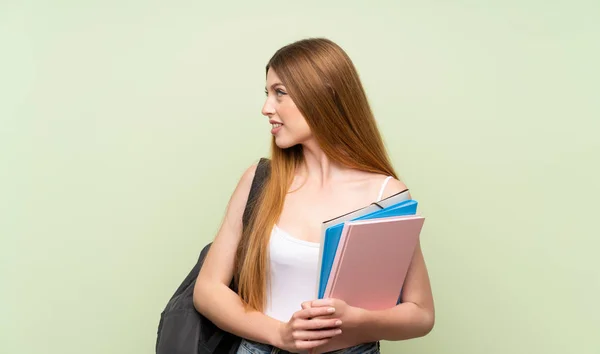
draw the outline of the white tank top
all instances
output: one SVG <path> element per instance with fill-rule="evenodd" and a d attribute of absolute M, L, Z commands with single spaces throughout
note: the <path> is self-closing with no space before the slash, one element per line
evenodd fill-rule
<path fill-rule="evenodd" d="M 307 301 L 314 300 L 317 292 L 318 270 L 318 260 L 320 244 L 299 239 L 289 234 L 275 225 L 272 231 L 269 244 L 270 271 L 269 282 L 267 289 L 267 303 L 264 314 L 281 321 L 288 322 L 293 314 L 301 309 L 301 303 Z M 381 200 L 385 187 L 392 176 L 388 176 L 383 182 L 377 200 Z"/>

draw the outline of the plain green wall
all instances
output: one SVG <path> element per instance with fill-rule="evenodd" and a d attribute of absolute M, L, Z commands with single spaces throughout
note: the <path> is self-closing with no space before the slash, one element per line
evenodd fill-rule
<path fill-rule="evenodd" d="M 152 353 L 160 311 L 195 261 L 198 252 L 215 234 L 232 190 L 245 167 L 268 153 L 269 127 L 260 111 L 264 96 L 264 64 L 279 46 L 309 36 L 328 36 L 346 49 L 359 70 L 394 163 L 427 218 L 422 238 L 435 296 L 438 317 L 434 332 L 422 339 L 384 345 L 384 353 L 458 353 L 463 354 L 600 353 L 600 278 L 598 210 L 600 145 L 599 2 L 554 1 L 448 1 L 224 2 L 176 1 L 85 1 L 3 1 L 0 5 L 0 200 L 1 270 L 0 353 L 94 354 Z"/>

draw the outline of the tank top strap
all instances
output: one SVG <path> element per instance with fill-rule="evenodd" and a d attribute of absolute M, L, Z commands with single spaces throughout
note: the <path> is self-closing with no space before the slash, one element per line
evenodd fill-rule
<path fill-rule="evenodd" d="M 388 176 L 384 181 L 380 189 L 379 194 L 377 198 L 377 202 L 378 202 L 382 199 L 385 188 L 387 185 L 389 181 L 392 177 L 393 176 Z"/>

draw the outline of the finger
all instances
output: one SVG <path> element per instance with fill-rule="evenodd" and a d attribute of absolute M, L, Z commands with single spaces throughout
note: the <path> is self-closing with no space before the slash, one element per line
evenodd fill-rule
<path fill-rule="evenodd" d="M 317 319 L 330 320 L 335 319 L 339 319 L 339 315 L 338 317 L 335 313 L 330 313 L 332 314 L 328 314 L 317 316 L 313 316 L 315 317 L 308 318 L 308 320 Z"/>
<path fill-rule="evenodd" d="M 319 299 L 311 301 L 311 306 L 314 307 L 331 306 L 332 308 L 335 304 L 334 299 L 328 298 L 324 298 L 326 299 Z"/>
<path fill-rule="evenodd" d="M 305 301 L 307 302 L 303 302 L 301 305 L 302 309 L 307 309 L 311 307 L 311 302 L 309 301 Z"/>
<path fill-rule="evenodd" d="M 315 348 L 323 345 L 328 343 L 330 339 L 322 339 L 320 340 L 312 340 L 308 341 L 298 340 L 295 341 L 296 348 L 302 350 Z"/>
<path fill-rule="evenodd" d="M 312 307 L 302 311 L 306 311 L 306 317 L 304 318 L 312 318 L 320 316 L 325 316 L 332 315 L 336 312 L 334 307 Z"/>
<path fill-rule="evenodd" d="M 293 337 L 295 340 L 310 341 L 326 339 L 329 339 L 337 335 L 341 334 L 341 329 L 337 329 L 321 330 L 301 330 L 293 332 Z"/>
<path fill-rule="evenodd" d="M 320 317 L 315 319 L 305 320 L 297 320 L 292 323 L 292 328 L 295 330 L 315 330 L 335 328 L 342 326 L 342 321 L 334 318 L 330 319 L 323 319 Z"/>
<path fill-rule="evenodd" d="M 332 315 L 335 311 L 335 308 L 331 307 L 312 307 L 307 309 L 299 310 L 293 314 L 292 319 L 308 319 L 320 316 Z"/>

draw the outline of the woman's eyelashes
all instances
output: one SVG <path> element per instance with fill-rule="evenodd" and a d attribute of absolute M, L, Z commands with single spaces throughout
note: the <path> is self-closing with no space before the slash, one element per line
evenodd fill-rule
<path fill-rule="evenodd" d="M 278 97 L 280 97 L 287 94 L 284 90 L 280 89 L 275 89 L 275 92 Z M 267 97 L 269 93 L 268 90 L 265 90 L 265 94 Z"/>

